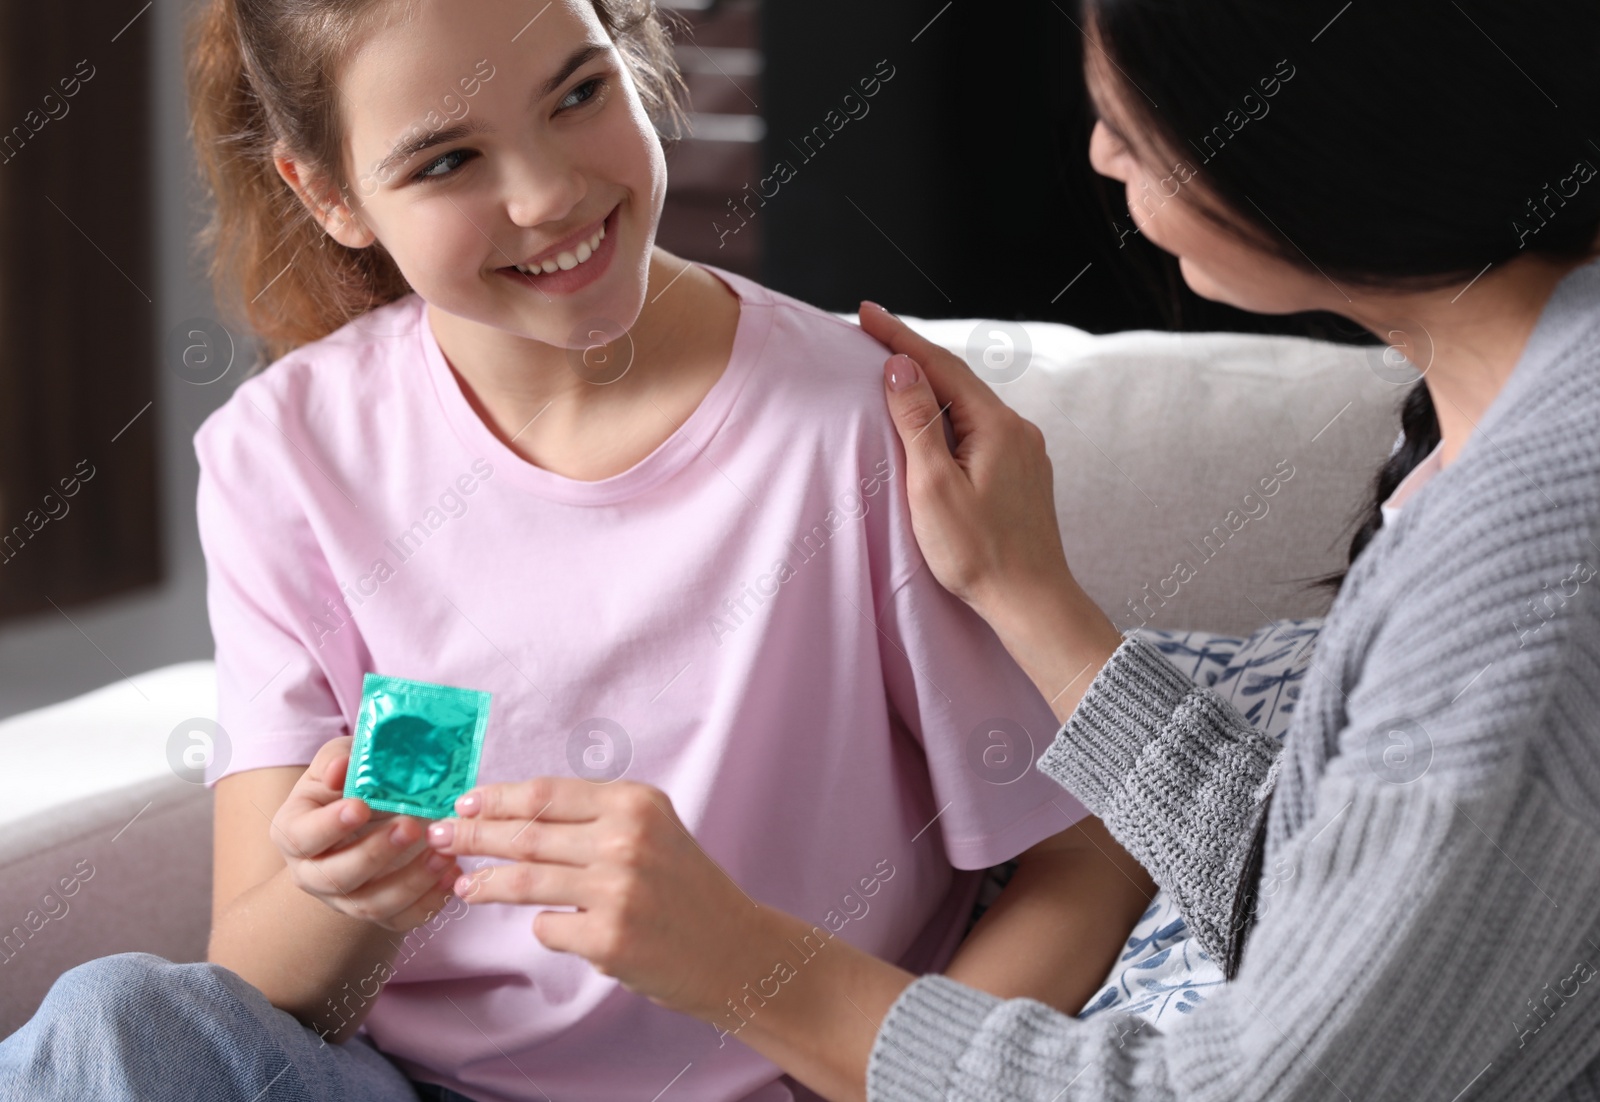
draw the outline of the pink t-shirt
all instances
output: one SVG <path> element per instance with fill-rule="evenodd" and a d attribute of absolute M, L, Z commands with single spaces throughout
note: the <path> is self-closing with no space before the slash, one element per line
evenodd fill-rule
<path fill-rule="evenodd" d="M 510 781 L 542 774 L 625 777 L 664 789 L 693 836 L 750 897 L 816 923 L 819 945 L 838 937 L 917 973 L 942 970 L 960 940 L 982 873 L 1085 816 L 1082 805 L 1030 766 L 1058 727 L 1048 705 L 983 621 L 933 579 L 914 540 L 903 485 L 903 450 L 881 395 L 882 348 L 853 325 L 713 267 L 741 300 L 730 364 L 692 415 L 650 455 L 620 475 L 587 483 L 534 467 L 500 441 L 470 407 L 414 293 L 370 313 L 251 377 L 197 432 L 199 529 L 207 560 L 223 739 L 207 782 L 250 768 L 307 764 L 325 740 L 350 732 L 368 671 L 492 692 L 479 781 Z M 727 1100 L 809 1097 L 732 1034 L 782 982 L 758 975 L 721 1028 L 656 1007 L 573 956 L 545 950 L 529 930 L 537 906 L 453 904 L 404 940 L 393 970 L 350 985 L 341 1005 L 377 999 L 363 1029 L 407 1073 L 485 1100 L 639 1098 Z"/>

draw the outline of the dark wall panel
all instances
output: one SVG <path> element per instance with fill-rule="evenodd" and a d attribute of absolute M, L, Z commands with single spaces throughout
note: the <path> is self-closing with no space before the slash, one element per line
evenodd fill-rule
<path fill-rule="evenodd" d="M 136 4 L 124 5 L 0 4 L 0 617 L 61 608 L 160 581 L 161 555 L 155 460 L 154 358 L 155 274 L 151 244 L 149 38 L 154 18 Z"/>
<path fill-rule="evenodd" d="M 901 0 L 864 4 L 842 0 L 770 1 L 764 11 L 766 169 L 788 163 L 793 176 L 749 216 L 766 234 L 761 274 L 769 285 L 831 309 L 848 310 L 867 297 L 910 315 L 1052 319 L 1101 333 L 1142 327 L 1307 333 L 1338 339 L 1354 336 L 1354 327 L 1325 315 L 1265 319 L 1204 301 L 1183 286 L 1174 261 L 1133 232 L 1120 187 L 1096 176 L 1087 163 L 1089 120 L 1081 71 L 1079 16 L 1073 0 L 997 4 Z M 883 62 L 895 73 L 868 101 L 860 85 Z M 820 148 L 799 145 L 820 126 L 834 132 Z"/>

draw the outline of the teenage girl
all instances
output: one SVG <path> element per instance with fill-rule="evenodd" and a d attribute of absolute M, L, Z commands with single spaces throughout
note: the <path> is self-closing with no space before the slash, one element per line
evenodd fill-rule
<path fill-rule="evenodd" d="M 222 300 L 240 303 L 273 359 L 201 427 L 199 509 L 225 746 L 209 772 L 216 798 L 214 917 L 207 966 L 113 957 L 67 974 L 0 1064 L 42 1098 L 183 1096 L 328 1098 L 619 1099 L 775 1100 L 811 1096 L 740 1038 L 842 943 L 912 972 L 943 971 L 986 990 L 1075 1011 L 1097 987 L 1152 886 L 1081 805 L 1030 767 L 1057 724 L 1049 704 L 984 623 L 928 572 L 909 521 L 901 444 L 880 390 L 883 348 L 854 327 L 730 273 L 677 259 L 652 245 L 667 183 L 661 138 L 677 113 L 669 47 L 652 5 L 604 1 L 209 0 L 192 46 L 193 135 L 217 205 L 209 233 Z M 341 792 L 365 672 L 486 690 L 494 695 L 479 779 L 456 820 L 381 817 Z M 736 924 L 679 930 L 750 966 L 709 1023 L 667 1008 L 612 976 L 638 941 L 617 936 L 632 921 L 672 923 L 657 893 L 732 889 Z M 1001 899 L 962 942 L 984 867 L 1021 859 Z M 797 936 L 764 940 L 754 917 L 771 911 L 803 917 Z M 871 1043 L 870 1022 L 818 1022 L 853 1046 Z"/>

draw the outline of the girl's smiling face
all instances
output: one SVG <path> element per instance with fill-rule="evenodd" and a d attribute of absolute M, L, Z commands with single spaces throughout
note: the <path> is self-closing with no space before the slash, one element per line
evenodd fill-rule
<path fill-rule="evenodd" d="M 554 0 L 530 21 L 528 5 L 507 0 L 423 0 L 410 20 L 380 24 L 362 41 L 336 79 L 343 96 L 348 216 L 333 214 L 322 222 L 338 242 L 357 249 L 380 241 L 416 293 L 439 310 L 547 344 L 581 348 L 598 319 L 631 328 L 642 309 L 655 230 L 665 196 L 666 170 L 661 145 L 624 62 L 588 0 Z M 518 264 L 540 273 L 531 277 L 515 271 Z M 451 136 L 422 148 L 423 139 Z"/>

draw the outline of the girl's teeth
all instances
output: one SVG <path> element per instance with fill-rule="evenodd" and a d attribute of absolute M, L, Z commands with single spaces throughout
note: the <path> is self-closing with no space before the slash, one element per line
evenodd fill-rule
<path fill-rule="evenodd" d="M 592 256 L 606 236 L 604 224 L 589 240 L 582 242 L 572 251 L 563 251 L 553 258 L 547 259 L 537 265 L 513 265 L 516 269 L 526 274 L 551 274 L 557 271 L 570 270 L 588 261 Z"/>

